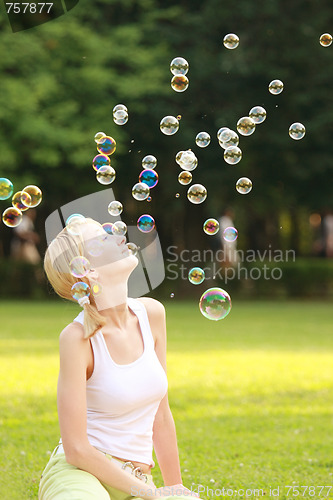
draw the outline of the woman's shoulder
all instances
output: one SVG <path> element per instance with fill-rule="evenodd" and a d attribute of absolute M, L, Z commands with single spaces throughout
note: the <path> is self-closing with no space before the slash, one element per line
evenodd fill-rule
<path fill-rule="evenodd" d="M 163 304 L 157 300 L 153 298 L 149 297 L 141 297 L 137 299 L 136 299 L 144 305 L 147 311 L 149 317 L 156 318 L 160 318 L 165 316 L 165 308 Z"/>
<path fill-rule="evenodd" d="M 59 337 L 59 341 L 60 345 L 69 345 L 76 344 L 76 345 L 80 343 L 85 344 L 87 339 L 85 338 L 83 325 L 79 321 L 74 320 L 64 328 L 61 332 Z"/>

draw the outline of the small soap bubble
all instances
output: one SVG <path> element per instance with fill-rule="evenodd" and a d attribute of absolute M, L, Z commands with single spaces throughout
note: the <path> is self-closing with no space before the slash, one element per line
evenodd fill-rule
<path fill-rule="evenodd" d="M 209 218 L 204 222 L 203 227 L 204 232 L 209 235 L 216 235 L 219 230 L 219 223 L 216 219 L 212 218 Z"/>
<path fill-rule="evenodd" d="M 242 158 L 242 153 L 241 149 L 236 146 L 230 146 L 225 149 L 224 154 L 224 160 L 229 164 L 237 164 Z"/>
<path fill-rule="evenodd" d="M 257 124 L 262 123 L 266 118 L 266 111 L 263 107 L 259 106 L 256 106 L 252 108 L 249 113 L 249 117 Z"/>
<path fill-rule="evenodd" d="M 207 190 L 203 185 L 199 184 L 194 184 L 188 189 L 187 193 L 187 197 L 190 202 L 194 204 L 199 204 L 205 201 L 207 197 Z"/>
<path fill-rule="evenodd" d="M 229 49 L 234 49 L 238 47 L 239 43 L 239 37 L 235 34 L 231 33 L 224 36 L 223 42 L 224 46 Z"/>
<path fill-rule="evenodd" d="M 225 228 L 223 232 L 223 239 L 228 242 L 232 242 L 236 240 L 238 236 L 238 232 L 237 229 L 231 226 L 226 228 Z"/>
<path fill-rule="evenodd" d="M 129 253 L 132 255 L 136 256 L 138 252 L 138 248 L 137 245 L 132 242 L 128 242 L 126 245 L 129 250 Z"/>
<path fill-rule="evenodd" d="M 241 177 L 243 178 L 239 178 L 236 183 L 236 190 L 241 194 L 248 194 L 252 189 L 252 182 L 249 178 L 245 177 Z"/>
<path fill-rule="evenodd" d="M 21 223 L 22 219 L 22 213 L 18 208 L 12 207 L 10 207 L 5 210 L 4 211 L 2 215 L 2 220 L 5 225 L 9 227 L 15 227 L 19 225 Z"/>
<path fill-rule="evenodd" d="M 115 234 L 114 233 L 114 224 L 110 222 L 107 222 L 102 224 L 102 228 L 103 228 L 105 232 L 111 235 Z"/>
<path fill-rule="evenodd" d="M 115 179 L 116 175 L 116 173 L 112 166 L 106 165 L 99 168 L 96 174 L 96 177 L 99 183 L 104 185 L 108 185 L 112 183 Z"/>
<path fill-rule="evenodd" d="M 21 200 L 24 205 L 27 201 L 27 204 L 28 208 L 34 208 L 40 204 L 42 200 L 42 192 L 40 188 L 34 185 L 28 185 L 21 191 L 30 195 L 30 201 L 28 202 L 29 198 L 25 198 L 22 194 Z"/>
<path fill-rule="evenodd" d="M 178 176 L 178 180 L 180 184 L 185 185 L 186 185 L 190 184 L 192 180 L 192 176 L 191 172 L 187 171 L 182 171 Z"/>
<path fill-rule="evenodd" d="M 220 146 L 224 149 L 228 148 L 230 146 L 238 146 L 239 142 L 239 137 L 237 133 L 235 131 L 231 130 L 229 132 L 229 140 L 225 142 L 221 142 L 219 141 Z"/>
<path fill-rule="evenodd" d="M 104 137 L 106 137 L 106 134 L 103 132 L 97 132 L 94 137 L 95 142 L 98 144 L 100 140 Z"/>
<path fill-rule="evenodd" d="M 176 57 L 171 61 L 170 66 L 170 70 L 173 75 L 186 75 L 189 69 L 189 63 L 182 57 Z"/>
<path fill-rule="evenodd" d="M 203 269 L 199 267 L 195 267 L 191 269 L 188 274 L 188 278 L 191 283 L 195 285 L 199 285 L 200 284 L 205 280 L 205 273 Z"/>
<path fill-rule="evenodd" d="M 0 200 L 5 200 L 11 197 L 14 191 L 14 188 L 12 183 L 9 179 L 5 178 L 0 178 Z"/>
<path fill-rule="evenodd" d="M 201 132 L 197 134 L 195 141 L 198 147 L 204 148 L 207 147 L 210 143 L 211 139 L 209 134 L 206 132 Z"/>
<path fill-rule="evenodd" d="M 98 152 L 102 154 L 108 155 L 108 156 L 114 153 L 116 149 L 116 142 L 113 138 L 109 136 L 106 136 L 101 139 L 100 140 L 97 147 Z"/>
<path fill-rule="evenodd" d="M 243 117 L 238 120 L 237 125 L 237 130 L 241 135 L 248 136 L 254 133 L 256 126 L 255 122 L 249 117 Z"/>
<path fill-rule="evenodd" d="M 147 155 L 143 158 L 142 163 L 142 167 L 145 169 L 154 169 L 157 165 L 157 160 L 155 156 L 151 155 Z"/>
<path fill-rule="evenodd" d="M 77 278 L 82 278 L 86 276 L 89 272 L 90 268 L 90 263 L 88 259 L 82 256 L 78 256 L 73 258 L 70 262 L 70 271 L 73 276 Z"/>
<path fill-rule="evenodd" d="M 200 299 L 199 304 L 199 308 L 202 315 L 208 319 L 217 321 L 226 317 L 230 312 L 232 306 L 231 299 L 228 293 L 224 290 L 220 288 L 215 287 L 207 290 L 203 293 Z"/>
<path fill-rule="evenodd" d="M 92 162 L 92 165 L 95 171 L 98 171 L 99 168 L 103 166 L 109 166 L 110 164 L 110 160 L 109 156 L 101 154 L 99 154 L 95 156 Z"/>
<path fill-rule="evenodd" d="M 301 139 L 305 136 L 306 131 L 305 127 L 302 123 L 296 122 L 297 123 L 293 123 L 289 128 L 289 135 L 292 139 L 296 140 L 300 140 Z"/>
<path fill-rule="evenodd" d="M 176 198 L 179 198 L 180 196 L 179 192 L 178 194 L 177 192 L 175 195 Z"/>
<path fill-rule="evenodd" d="M 151 169 L 145 169 L 140 173 L 139 177 L 139 181 L 140 183 L 144 183 L 150 187 L 148 188 L 152 188 L 156 186 L 158 182 L 158 175 L 156 171 Z"/>
<path fill-rule="evenodd" d="M 185 151 L 181 151 L 177 153 L 176 157 L 176 161 L 180 166 L 183 170 L 191 171 L 195 169 L 196 168 L 198 164 L 198 160 L 196 156 L 193 151 L 189 150 Z"/>
<path fill-rule="evenodd" d="M 91 292 L 94 297 L 95 295 L 95 297 L 100 295 L 102 291 L 102 287 L 101 284 L 97 283 L 94 283 L 91 287 Z"/>
<path fill-rule="evenodd" d="M 119 105 L 115 105 L 113 109 L 113 116 L 116 112 L 121 111 L 125 111 L 123 112 L 128 113 L 128 110 L 126 106 L 122 104 L 117 104 Z"/>
<path fill-rule="evenodd" d="M 146 200 L 148 202 L 150 202 L 152 199 L 151 195 L 150 197 L 149 195 Z"/>
<path fill-rule="evenodd" d="M 174 298 L 175 294 L 174 293 L 170 293 L 170 298 Z"/>
<path fill-rule="evenodd" d="M 177 117 L 176 117 L 178 121 L 180 121 L 182 117 L 182 115 L 177 115 Z"/>
<path fill-rule="evenodd" d="M 325 33 L 320 36 L 320 43 L 323 47 L 327 47 L 331 45 L 332 43 L 332 35 L 328 33 Z"/>
<path fill-rule="evenodd" d="M 184 75 L 175 75 L 171 80 L 171 86 L 174 91 L 179 92 L 183 92 L 187 89 L 189 85 L 189 81 L 187 77 Z"/>
<path fill-rule="evenodd" d="M 154 229 L 155 225 L 155 221 L 153 217 L 152 216 L 147 214 L 143 214 L 138 218 L 137 222 L 137 226 L 140 231 L 144 233 L 146 233 L 150 232 Z"/>
<path fill-rule="evenodd" d="M 22 212 L 28 210 L 29 206 L 29 203 L 31 203 L 31 196 L 26 192 L 22 191 L 18 191 L 13 195 L 12 200 L 12 206 L 18 209 Z"/>
<path fill-rule="evenodd" d="M 279 94 L 283 91 L 284 85 L 282 81 L 280 80 L 274 80 L 270 82 L 269 87 L 269 92 L 274 95 L 278 95 Z"/>
<path fill-rule="evenodd" d="M 132 189 L 132 196 L 138 201 L 142 201 L 147 199 L 150 193 L 150 190 L 148 185 L 144 183 L 139 182 L 134 185 Z"/>
<path fill-rule="evenodd" d="M 176 117 L 172 116 L 166 116 L 161 120 L 160 125 L 160 129 L 163 134 L 168 135 L 172 135 L 174 134 L 178 131 L 179 127 L 179 122 Z"/>
<path fill-rule="evenodd" d="M 71 287 L 72 297 L 77 301 L 85 297 L 89 297 L 90 293 L 90 289 L 88 284 L 84 282 L 77 282 Z"/>
<path fill-rule="evenodd" d="M 123 206 L 121 202 L 114 200 L 115 201 L 111 201 L 108 206 L 108 211 L 110 215 L 114 216 L 118 216 L 122 213 L 123 209 Z"/>
<path fill-rule="evenodd" d="M 122 221 L 118 221 L 113 224 L 113 229 L 112 227 L 113 234 L 121 236 L 124 236 L 127 232 L 127 225 Z"/>
<path fill-rule="evenodd" d="M 223 143 L 229 141 L 231 138 L 231 131 L 229 128 L 223 127 L 224 128 L 220 129 L 222 131 L 219 131 L 218 136 L 218 140 Z"/>
<path fill-rule="evenodd" d="M 119 110 L 113 113 L 113 120 L 116 125 L 123 125 L 127 123 L 128 121 L 128 113 L 124 110 Z"/>

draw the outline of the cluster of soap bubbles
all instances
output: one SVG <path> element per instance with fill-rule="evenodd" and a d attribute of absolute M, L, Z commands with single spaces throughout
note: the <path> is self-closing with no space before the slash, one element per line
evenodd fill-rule
<path fill-rule="evenodd" d="M 182 57 L 176 57 L 171 61 L 170 66 L 170 70 L 173 76 L 171 80 L 171 86 L 174 91 L 179 92 L 183 92 L 187 89 L 189 85 L 189 81 L 186 75 L 189 69 L 189 65 L 187 61 Z"/>
<path fill-rule="evenodd" d="M 96 172 L 96 178 L 99 183 L 104 185 L 108 185 L 115 181 L 116 173 L 115 169 L 111 165 L 111 161 L 109 157 L 115 152 L 116 148 L 116 142 L 111 136 L 107 136 L 104 132 L 96 132 L 94 139 L 97 144 L 97 150 L 99 154 L 94 157 L 92 163 L 93 168 Z"/>
<path fill-rule="evenodd" d="M 122 104 L 117 104 L 113 109 L 113 120 L 116 125 L 123 125 L 127 123 L 128 119 L 128 110 L 126 106 Z"/>
<path fill-rule="evenodd" d="M 14 187 L 12 182 L 7 178 L 0 178 L 0 200 L 6 200 L 11 198 L 12 205 L 4 210 L 2 214 L 2 220 L 5 225 L 12 228 L 17 226 L 22 222 L 23 216 L 23 212 L 27 211 L 28 209 L 37 207 L 42 202 L 42 191 L 37 185 L 31 185 L 25 186 L 22 190 L 18 191 L 14 194 Z"/>

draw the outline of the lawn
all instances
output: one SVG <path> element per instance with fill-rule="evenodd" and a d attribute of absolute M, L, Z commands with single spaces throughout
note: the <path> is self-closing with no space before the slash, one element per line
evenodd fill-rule
<path fill-rule="evenodd" d="M 223 498 L 221 488 L 230 488 L 228 498 L 240 488 L 249 489 L 247 497 L 258 497 L 254 490 L 261 489 L 263 494 L 281 499 L 300 498 L 333 498 L 333 489 L 328 495 L 328 485 L 333 485 L 333 349 L 332 304 L 316 302 L 234 302 L 230 316 L 216 323 L 202 317 L 195 302 L 182 303 L 171 300 L 166 305 L 168 329 L 168 364 L 169 398 L 176 425 L 183 481 L 186 486 L 196 488 L 201 484 L 201 498 Z M 56 406 L 56 389 L 58 370 L 58 336 L 60 331 L 80 311 L 77 306 L 61 302 L 48 303 L 3 301 L 0 306 L 1 327 L 0 336 L 0 440 L 1 446 L 0 469 L 0 498 L 6 500 L 36 499 L 40 475 L 59 437 Z M 156 465 L 153 476 L 158 487 L 163 485 L 155 455 Z M 239 492 L 238 497 L 246 497 Z"/>

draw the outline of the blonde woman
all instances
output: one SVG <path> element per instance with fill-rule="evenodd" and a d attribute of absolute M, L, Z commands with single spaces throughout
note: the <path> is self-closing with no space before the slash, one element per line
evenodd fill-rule
<path fill-rule="evenodd" d="M 164 306 L 152 298 L 130 299 L 127 295 L 127 281 L 138 262 L 137 257 L 127 249 L 125 237 L 107 234 L 99 223 L 91 219 L 82 219 L 78 223 L 65 228 L 50 244 L 45 254 L 44 267 L 49 280 L 57 294 L 72 301 L 72 286 L 79 281 L 86 283 L 90 290 L 97 286 L 101 293 L 82 296 L 78 301 L 84 310 L 60 333 L 60 366 L 57 395 L 58 411 L 61 438 L 42 474 L 39 487 L 38 500 L 123 500 L 133 498 L 156 498 L 172 496 L 187 498 L 198 495 L 182 485 L 175 426 L 168 402 L 166 367 L 166 334 Z M 154 447 L 165 485 L 159 489 L 154 484 L 151 470 L 155 465 L 151 455 Z M 89 265 L 85 275 L 70 272 L 70 262 L 76 257 L 87 258 Z"/>

